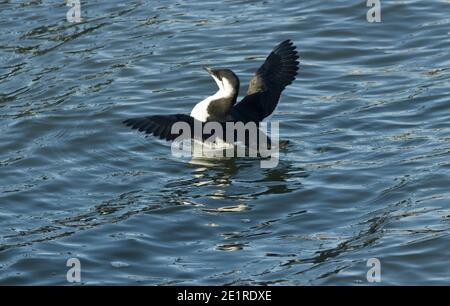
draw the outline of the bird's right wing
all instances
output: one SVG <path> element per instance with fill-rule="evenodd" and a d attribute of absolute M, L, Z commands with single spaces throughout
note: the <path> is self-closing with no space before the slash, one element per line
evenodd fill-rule
<path fill-rule="evenodd" d="M 299 62 L 297 60 L 299 57 L 296 48 L 290 40 L 286 40 L 274 48 L 261 67 L 257 71 L 254 77 L 251 79 L 247 94 L 242 101 L 233 107 L 230 112 L 233 118 L 245 122 L 252 121 L 259 122 L 272 113 L 276 107 L 281 94 L 284 89 L 294 81 L 297 74 Z"/>

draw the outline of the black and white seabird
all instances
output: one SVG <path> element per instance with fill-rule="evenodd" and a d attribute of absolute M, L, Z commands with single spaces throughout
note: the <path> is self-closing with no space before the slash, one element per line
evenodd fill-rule
<path fill-rule="evenodd" d="M 150 134 L 169 141 L 175 140 L 180 134 L 172 134 L 171 129 L 176 122 L 185 122 L 193 128 L 195 122 L 202 124 L 213 121 L 223 124 L 227 122 L 241 122 L 245 123 L 254 122 L 258 125 L 262 120 L 272 114 L 277 105 L 283 90 L 294 81 L 299 67 L 298 54 L 292 41 L 286 40 L 275 47 L 251 80 L 246 95 L 240 102 L 236 104 L 238 96 L 240 83 L 239 79 L 235 73 L 228 69 L 212 69 L 204 67 L 215 81 L 219 89 L 216 93 L 195 105 L 190 114 L 155 115 L 144 117 L 128 119 L 124 121 L 126 125 L 145 133 Z M 208 139 L 212 135 L 203 135 L 203 140 Z"/>

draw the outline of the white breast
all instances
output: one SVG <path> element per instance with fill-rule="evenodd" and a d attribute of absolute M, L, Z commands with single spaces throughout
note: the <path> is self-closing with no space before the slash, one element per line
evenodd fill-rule
<path fill-rule="evenodd" d="M 214 96 L 211 96 L 200 102 L 196 104 L 194 108 L 192 110 L 190 116 L 202 122 L 206 122 L 209 115 L 207 111 L 209 105 L 213 99 Z"/>
<path fill-rule="evenodd" d="M 225 78 L 221 81 L 217 79 L 217 78 L 213 76 L 214 79 L 218 85 L 219 89 L 215 94 L 196 104 L 192 110 L 190 116 L 202 122 L 206 122 L 209 116 L 208 111 L 208 107 L 212 101 L 223 98 L 231 97 L 234 92 L 232 85 Z"/>

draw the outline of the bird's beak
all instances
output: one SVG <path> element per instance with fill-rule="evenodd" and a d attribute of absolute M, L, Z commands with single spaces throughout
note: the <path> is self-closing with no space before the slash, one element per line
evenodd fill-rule
<path fill-rule="evenodd" d="M 211 75 L 213 75 L 213 70 L 210 68 L 206 66 L 203 66 L 203 70 L 204 69 Z"/>
<path fill-rule="evenodd" d="M 223 86 L 220 79 L 216 74 L 217 72 L 209 67 L 203 66 L 203 67 L 214 80 L 219 88 L 221 91 Z"/>

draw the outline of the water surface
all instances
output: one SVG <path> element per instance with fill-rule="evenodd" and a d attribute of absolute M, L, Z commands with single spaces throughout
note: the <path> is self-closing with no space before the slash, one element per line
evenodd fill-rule
<path fill-rule="evenodd" d="M 68 8 L 63 0 L 38 1 L 0 1 L 0 284 L 66 284 L 67 259 L 74 257 L 81 261 L 83 284 L 129 284 L 236 285 L 366 284 L 367 259 L 378 258 L 382 266 L 382 284 L 449 284 L 450 202 L 450 77 L 450 22 L 448 1 L 382 1 L 382 22 L 368 24 L 366 1 L 233 1 L 81 1 L 82 23 L 70 23 L 65 19 Z M 272 120 L 280 121 L 280 137 L 291 142 L 281 153 L 278 167 L 263 170 L 258 159 L 226 159 L 192 162 L 171 157 L 169 144 L 134 132 L 121 125 L 123 119 L 142 115 L 190 112 L 193 105 L 215 91 L 215 84 L 200 67 L 229 67 L 241 77 L 241 92 L 273 46 L 290 37 L 297 45 L 301 56 L 301 70 L 295 83 L 286 90 Z"/>

